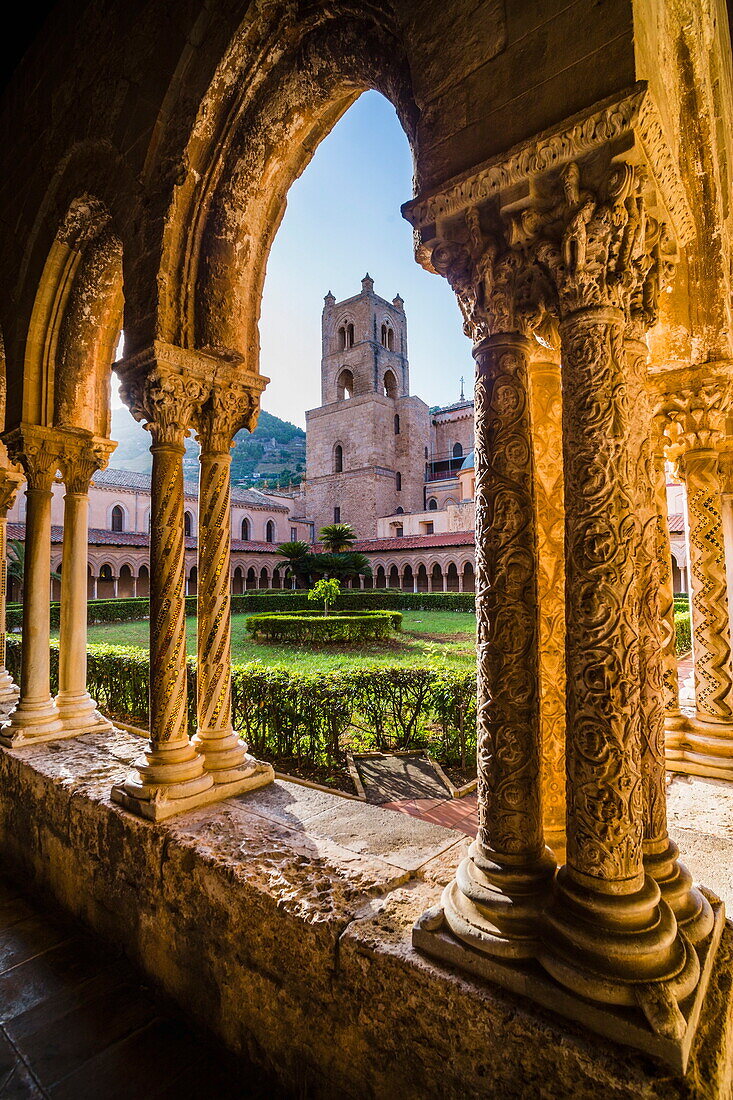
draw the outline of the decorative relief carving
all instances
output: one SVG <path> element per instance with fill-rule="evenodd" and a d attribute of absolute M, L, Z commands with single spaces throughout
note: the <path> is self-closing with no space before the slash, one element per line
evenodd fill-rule
<path fill-rule="evenodd" d="M 18 463 L 25 474 L 29 490 L 49 491 L 60 465 L 58 434 L 51 429 L 29 425 L 24 425 L 4 437 L 8 453 L 12 461 Z"/>
<path fill-rule="evenodd" d="M 645 85 L 640 83 L 630 92 L 606 101 L 572 119 L 562 127 L 536 136 L 467 175 L 450 182 L 437 193 L 412 200 L 403 206 L 403 215 L 414 228 L 423 228 L 499 197 L 503 192 L 519 183 L 553 172 L 563 165 L 581 158 L 625 135 L 638 135 L 656 185 L 671 216 L 676 239 L 684 245 L 694 237 L 694 223 L 676 161 L 665 139 L 659 116 Z"/>
<path fill-rule="evenodd" d="M 95 472 L 106 468 L 111 454 L 116 446 L 112 441 L 93 436 L 79 435 L 69 432 L 62 437 L 60 460 L 60 466 L 67 492 L 71 493 L 86 494 Z"/>
<path fill-rule="evenodd" d="M 641 872 L 643 799 L 640 766 L 638 614 L 634 548 L 636 523 L 629 457 L 630 416 L 620 315 L 611 310 L 607 316 L 581 313 L 563 324 L 563 414 L 566 503 L 566 535 L 568 827 L 568 863 L 586 875 L 606 880 L 633 879 Z"/>
<path fill-rule="evenodd" d="M 538 857 L 543 848 L 539 793 L 540 764 L 537 571 L 533 489 L 533 463 L 528 400 L 527 351 L 520 340 L 514 347 L 485 345 L 476 350 L 477 370 L 475 398 L 476 438 L 476 528 L 478 684 L 478 752 L 480 821 L 479 836 L 485 851 Z"/>
<path fill-rule="evenodd" d="M 237 432 L 243 427 L 252 432 L 256 426 L 259 410 L 259 392 L 233 383 L 227 386 L 216 384 L 212 387 L 208 397 L 200 406 L 195 414 L 196 436 L 204 453 L 228 453 Z"/>
<path fill-rule="evenodd" d="M 194 414 L 206 395 L 205 385 L 196 377 L 186 377 L 157 366 L 148 373 L 124 377 L 120 392 L 136 419 L 143 422 L 145 428 L 151 432 L 154 444 L 168 444 L 182 447 L 186 435 L 191 426 Z"/>

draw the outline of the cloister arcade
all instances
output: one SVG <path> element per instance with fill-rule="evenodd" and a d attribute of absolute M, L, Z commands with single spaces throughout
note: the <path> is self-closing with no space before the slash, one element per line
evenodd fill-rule
<path fill-rule="evenodd" d="M 665 768 L 733 780 L 733 688 L 722 481 L 733 446 L 729 178 L 732 135 L 730 44 L 723 6 L 638 3 L 591 5 L 349 3 L 204 5 L 192 18 L 157 0 L 146 15 L 161 33 L 141 36 L 134 78 L 115 79 L 107 62 L 125 66 L 110 44 L 78 60 L 98 94 L 82 101 L 54 93 L 64 63 L 75 71 L 74 47 L 34 82 L 6 126 L 12 163 L 1 182 L 0 313 L 7 373 L 2 515 L 24 479 L 27 501 L 22 678 L 0 738 L 9 756 L 84 734 L 111 739 L 110 722 L 98 712 L 86 688 L 87 494 L 91 477 L 110 457 L 110 366 L 124 316 L 124 357 L 114 365 L 125 403 L 150 432 L 153 458 L 150 558 L 150 737 L 145 751 L 110 795 L 129 814 L 152 823 L 269 785 L 273 768 L 255 759 L 232 727 L 230 673 L 230 445 L 238 428 L 254 426 L 267 379 L 258 370 L 258 318 L 266 261 L 289 188 L 321 140 L 365 88 L 379 89 L 394 104 L 415 158 L 415 195 L 402 210 L 415 232 L 416 260 L 454 290 L 476 363 L 476 600 L 477 604 L 479 833 L 448 884 L 418 883 L 428 903 L 399 959 L 404 982 L 415 978 L 412 950 L 541 1005 L 554 1028 L 561 1016 L 653 1055 L 683 1073 L 724 934 L 722 903 L 694 884 L 667 829 Z M 675 461 L 688 489 L 696 706 L 680 710 L 675 660 L 671 564 L 664 503 L 664 460 Z M 50 483 L 59 476 L 66 486 L 62 557 L 59 693 L 49 692 Z M 456 557 L 413 569 L 411 562 L 376 561 L 375 585 L 459 591 L 474 580 L 465 560 Z M 197 563 L 187 565 L 184 530 L 183 439 L 191 430 L 201 443 Z M 194 580 L 198 591 L 197 734 L 187 735 L 184 599 Z M 285 827 L 246 856 L 275 870 Z M 234 582 L 258 588 L 269 571 L 251 566 Z M 92 565 L 98 588 L 115 583 L 108 560 Z M 276 1061 L 290 1044 L 267 1022 Z M 62 112 L 47 133 L 44 95 Z M 47 138 L 36 172 L 31 149 Z M 322 860 L 313 848 L 290 863 Z M 140 580 L 124 562 L 126 585 Z M 538 1045 L 517 1055 L 539 1058 Z"/>

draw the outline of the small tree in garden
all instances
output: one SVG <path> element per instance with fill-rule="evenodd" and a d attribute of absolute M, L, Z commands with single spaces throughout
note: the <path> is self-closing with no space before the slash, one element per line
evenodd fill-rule
<path fill-rule="evenodd" d="M 340 593 L 340 586 L 338 581 L 334 579 L 320 579 L 308 593 L 308 600 L 315 602 L 322 602 L 324 607 L 324 616 L 328 614 L 329 608 L 336 600 Z"/>

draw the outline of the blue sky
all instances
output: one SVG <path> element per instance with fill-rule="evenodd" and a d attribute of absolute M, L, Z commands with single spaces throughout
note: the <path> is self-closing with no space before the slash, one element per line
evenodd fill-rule
<path fill-rule="evenodd" d="M 412 196 L 412 163 L 409 147 L 392 105 L 377 92 L 367 92 L 357 101 L 320 145 L 311 163 L 289 192 L 287 209 L 269 257 L 261 314 L 261 371 L 272 379 L 261 400 L 263 409 L 303 426 L 305 410 L 320 405 L 320 326 L 323 297 L 330 288 L 338 300 L 359 292 L 361 279 L 368 269 L 375 282 L 375 291 L 390 301 L 398 291 L 405 301 L 412 391 L 430 404 L 447 404 L 459 398 L 461 374 L 466 378 L 466 394 L 472 390 L 473 365 L 470 344 L 462 331 L 460 314 L 453 294 L 444 279 L 426 273 L 414 260 L 411 228 L 400 214 L 400 205 Z"/>

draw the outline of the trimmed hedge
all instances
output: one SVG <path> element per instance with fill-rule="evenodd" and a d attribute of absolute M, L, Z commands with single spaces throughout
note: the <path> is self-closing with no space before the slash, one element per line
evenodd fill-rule
<path fill-rule="evenodd" d="M 312 612 L 297 614 L 271 613 L 249 616 L 245 623 L 247 631 L 256 640 L 264 639 L 270 642 L 295 642 L 312 644 L 337 643 L 347 644 L 388 638 L 394 632 L 402 629 L 402 613 L 398 611 L 379 610 L 347 614 L 340 613 L 324 616 L 322 612 Z"/>
<path fill-rule="evenodd" d="M 307 760 L 319 764 L 343 767 L 347 750 L 395 750 L 425 748 L 443 763 L 471 761 L 476 752 L 476 675 L 438 668 L 374 668 L 325 674 L 304 674 L 252 663 L 232 668 L 233 722 L 256 754 L 272 760 Z M 134 724 L 148 725 L 149 660 L 147 651 L 134 647 L 89 645 L 87 687 L 102 709 L 111 715 Z M 196 665 L 193 659 L 187 662 L 188 683 L 189 731 L 195 731 Z M 19 675 L 21 639 L 10 637 L 7 649 L 7 666 L 16 679 Z M 58 689 L 58 644 L 51 644 L 52 692 Z"/>
<path fill-rule="evenodd" d="M 691 631 L 691 616 L 689 610 L 681 611 L 676 610 L 674 616 L 676 644 L 676 654 L 680 656 L 689 652 L 692 646 Z"/>
<path fill-rule="evenodd" d="M 474 593 L 414 593 L 391 589 L 363 590 L 344 589 L 334 605 L 334 610 L 349 611 L 372 610 L 376 608 L 388 610 L 441 610 L 471 612 L 475 610 Z M 266 590 L 232 596 L 232 613 L 256 612 L 303 611 L 311 609 L 306 590 Z M 132 597 L 106 600 L 88 601 L 88 623 L 137 621 L 149 618 L 149 599 L 144 597 Z M 16 631 L 22 629 L 22 605 L 16 604 L 7 608 L 7 630 Z M 55 602 L 51 604 L 51 627 L 58 629 L 60 604 Z M 196 615 L 196 597 L 185 597 L 186 616 Z"/>

